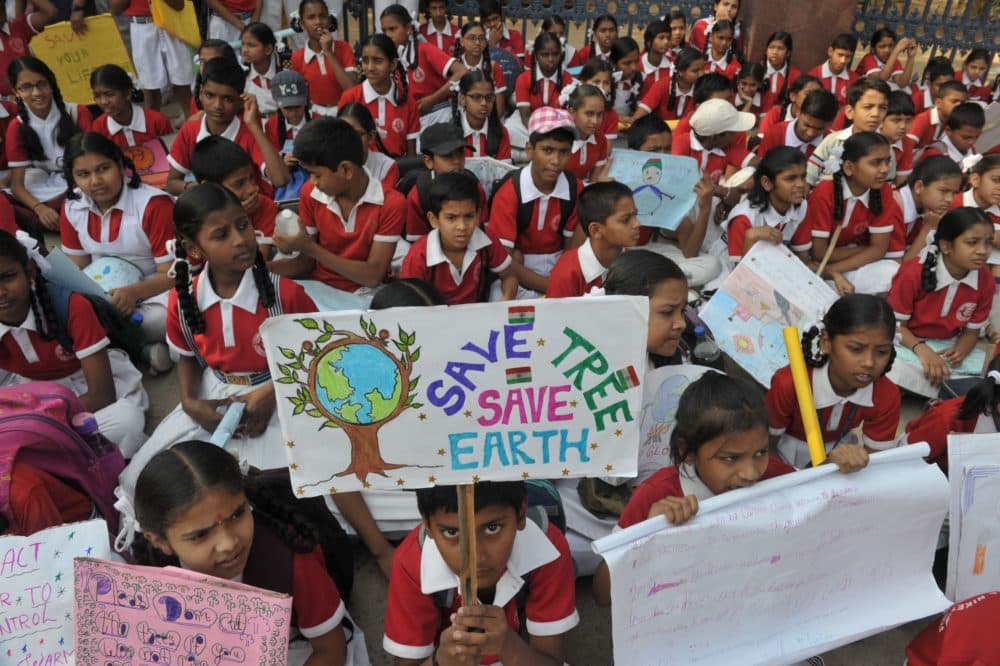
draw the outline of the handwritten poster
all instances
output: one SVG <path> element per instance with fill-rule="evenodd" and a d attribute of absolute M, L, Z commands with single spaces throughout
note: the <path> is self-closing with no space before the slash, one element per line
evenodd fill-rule
<path fill-rule="evenodd" d="M 991 434 L 950 435 L 948 439 L 949 479 L 951 490 L 949 533 L 949 558 L 946 591 L 949 598 L 958 601 L 983 593 L 1000 590 L 1000 435 Z"/>
<path fill-rule="evenodd" d="M 73 558 L 80 556 L 110 557 L 107 524 L 101 519 L 68 524 L 41 531 L 27 537 L 13 536 L 0 537 L 0 652 L 0 663 L 13 666 L 33 666 L 37 664 L 73 664 L 74 658 L 73 588 Z"/>
<path fill-rule="evenodd" d="M 92 71 L 103 64 L 116 64 L 134 75 L 134 68 L 116 24 L 109 13 L 85 18 L 89 29 L 82 35 L 75 34 L 67 20 L 48 26 L 29 43 L 33 54 L 48 65 L 54 73 L 65 101 L 80 104 L 94 104 L 94 99 L 89 82 Z"/>
<path fill-rule="evenodd" d="M 841 474 L 831 465 L 800 471 L 705 500 L 696 516 L 686 525 L 669 529 L 663 516 L 651 519 L 597 541 L 593 547 L 610 564 L 614 661 L 620 664 L 790 664 L 900 624 L 940 612 L 950 605 L 935 584 L 931 569 L 937 537 L 947 510 L 948 484 L 938 469 L 923 462 L 928 446 L 915 445 L 874 454 L 868 468 L 852 475 Z"/>
<path fill-rule="evenodd" d="M 637 296 L 479 304 L 451 307 L 402 308 L 364 313 L 326 313 L 314 316 L 289 315 L 268 320 L 261 329 L 275 387 L 278 413 L 286 442 L 292 485 L 300 496 L 310 496 L 369 488 L 398 489 L 479 481 L 611 475 L 634 476 L 649 302 Z"/>
<path fill-rule="evenodd" d="M 612 150 L 612 163 L 609 173 L 609 177 L 625 184 L 632 190 L 640 223 L 645 226 L 675 230 L 696 201 L 694 188 L 701 176 L 697 161 L 690 157 L 620 149 Z"/>
<path fill-rule="evenodd" d="M 786 326 L 795 325 L 802 332 L 816 323 L 837 298 L 837 294 L 784 246 L 761 242 L 756 243 L 724 281 L 719 289 L 699 313 L 712 332 L 720 348 L 762 385 L 769 387 L 774 372 L 789 363 L 782 331 Z"/>
<path fill-rule="evenodd" d="M 108 664 L 189 664 L 193 666 L 231 664 L 282 666 L 286 664 L 292 599 L 288 596 L 171 567 L 141 567 L 88 558 L 76 559 L 74 568 L 77 663 L 83 666 L 104 666 Z"/>
<path fill-rule="evenodd" d="M 155 187 L 164 188 L 170 168 L 167 158 L 167 149 L 162 139 L 158 137 L 146 143 L 124 149 L 125 156 L 132 160 L 143 182 Z"/>

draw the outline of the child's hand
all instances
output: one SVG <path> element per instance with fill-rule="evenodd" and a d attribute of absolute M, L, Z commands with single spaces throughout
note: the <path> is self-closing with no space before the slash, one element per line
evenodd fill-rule
<path fill-rule="evenodd" d="M 711 178 L 708 174 L 704 174 L 700 180 L 695 185 L 694 189 L 698 201 L 699 207 L 710 206 L 712 197 L 714 193 L 715 186 Z"/>
<path fill-rule="evenodd" d="M 286 166 L 290 168 L 298 166 L 299 162 L 298 159 L 294 157 L 294 153 L 283 154 L 283 160 Z"/>
<path fill-rule="evenodd" d="M 760 227 L 753 227 L 746 232 L 746 238 L 755 243 L 759 241 L 765 241 L 772 244 L 777 245 L 782 243 L 782 232 L 776 228 L 764 225 Z"/>
<path fill-rule="evenodd" d="M 59 214 L 47 205 L 43 204 L 38 204 L 32 209 L 39 218 L 40 222 L 47 230 L 51 231 L 58 232 L 59 228 Z"/>
<path fill-rule="evenodd" d="M 836 465 L 842 473 L 851 473 L 856 472 L 866 467 L 869 462 L 869 454 L 862 444 L 841 444 L 833 449 L 827 457 L 827 461 Z"/>
<path fill-rule="evenodd" d="M 839 295 L 841 296 L 854 293 L 854 285 L 839 272 L 834 272 L 831 277 L 837 289 Z"/>
<path fill-rule="evenodd" d="M 501 655 L 510 634 L 504 609 L 491 605 L 476 605 L 474 606 L 464 606 L 451 616 L 452 626 L 444 631 L 451 634 L 456 644 L 474 650 L 478 658 Z"/>
<path fill-rule="evenodd" d="M 219 413 L 218 408 L 228 405 L 230 401 L 225 399 L 219 400 L 209 400 L 195 399 L 186 402 L 182 401 L 182 408 L 196 423 L 206 431 L 210 433 L 215 431 L 222 419 L 223 414 Z"/>
<path fill-rule="evenodd" d="M 502 30 L 486 29 L 486 40 L 487 48 L 491 48 L 499 45 L 499 43 L 502 37 Z"/>
<path fill-rule="evenodd" d="M 612 163 L 612 158 L 609 156 L 604 165 L 594 168 L 591 173 L 591 182 L 607 182 L 612 180 L 609 175 Z"/>
<path fill-rule="evenodd" d="M 111 290 L 108 294 L 114 307 L 125 317 L 130 317 L 135 310 L 138 300 L 131 289 L 133 285 L 126 286 Z"/>
<path fill-rule="evenodd" d="M 85 12 L 81 11 L 71 11 L 70 20 L 71 27 L 74 33 L 81 36 L 86 34 L 89 27 L 85 19 L 86 19 Z"/>
<path fill-rule="evenodd" d="M 953 367 L 957 367 L 961 365 L 968 353 L 968 352 L 963 353 L 958 350 L 957 347 L 952 347 L 940 353 L 940 357 Z"/>
<path fill-rule="evenodd" d="M 241 97 L 244 106 L 243 117 L 244 122 L 248 127 L 261 126 L 261 117 L 257 100 L 255 95 L 251 93 L 243 93 Z"/>
<path fill-rule="evenodd" d="M 924 375 L 932 384 L 937 385 L 949 377 L 951 373 L 950 369 L 942 356 L 933 350 L 926 344 L 922 344 L 915 347 L 913 350 L 919 358 L 924 371 Z"/>
<path fill-rule="evenodd" d="M 698 503 L 697 499 L 693 494 L 681 497 L 667 497 L 656 502 L 651 506 L 647 518 L 651 518 L 655 516 L 662 515 L 666 517 L 668 522 L 672 525 L 680 525 L 691 519 L 698 512 Z"/>
<path fill-rule="evenodd" d="M 296 252 L 301 252 L 312 242 L 311 238 L 302 225 L 299 225 L 298 233 L 290 236 L 282 234 L 276 231 L 272 237 L 273 244 L 282 252 L 288 254 Z"/>
<path fill-rule="evenodd" d="M 245 403 L 246 407 L 241 424 L 237 431 L 238 434 L 249 437 L 256 437 L 262 435 L 267 428 L 275 408 L 275 396 L 273 384 L 266 384 L 248 393 L 233 397 L 231 401 Z"/>
<path fill-rule="evenodd" d="M 936 230 L 942 215 L 929 210 L 923 212 L 922 221 L 924 227 L 930 230 Z"/>
<path fill-rule="evenodd" d="M 327 29 L 323 29 L 320 36 L 319 41 L 320 46 L 322 51 L 332 51 L 332 46 L 334 42 L 334 38 L 332 33 Z"/>

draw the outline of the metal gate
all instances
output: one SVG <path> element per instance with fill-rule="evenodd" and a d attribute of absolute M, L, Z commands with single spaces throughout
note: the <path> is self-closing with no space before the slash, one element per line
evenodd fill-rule
<path fill-rule="evenodd" d="M 883 26 L 891 28 L 898 34 L 914 38 L 923 50 L 929 50 L 928 56 L 942 55 L 954 60 L 972 48 L 981 47 L 995 53 L 1000 47 L 1000 4 L 994 0 L 862 0 L 859 4 L 854 27 L 855 33 L 861 41 L 860 48 L 866 51 L 869 39 L 875 30 Z"/>

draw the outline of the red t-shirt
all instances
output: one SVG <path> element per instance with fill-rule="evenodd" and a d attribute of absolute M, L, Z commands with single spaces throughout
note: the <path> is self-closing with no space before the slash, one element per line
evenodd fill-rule
<path fill-rule="evenodd" d="M 279 211 L 277 205 L 273 199 L 262 194 L 259 194 L 259 203 L 254 213 L 250 217 L 250 221 L 255 231 L 256 238 L 258 243 L 267 245 L 272 244 L 272 239 L 275 229 L 275 225 L 276 217 Z"/>
<path fill-rule="evenodd" d="M 316 546 L 310 553 L 293 553 L 292 566 L 292 593 L 294 620 L 296 626 L 301 634 L 308 639 L 319 637 L 340 626 L 347 612 L 336 584 L 326 569 L 325 559 L 320 546 Z"/>
<path fill-rule="evenodd" d="M 430 44 L 446 53 L 451 53 L 455 43 L 460 33 L 460 29 L 458 25 L 454 23 L 447 23 L 443 31 L 439 31 L 430 21 L 419 24 L 419 32 L 426 40 Z"/>
<path fill-rule="evenodd" d="M 122 126 L 112 119 L 109 114 L 105 113 L 99 116 L 92 124 L 91 130 L 108 138 L 122 149 L 145 144 L 156 138 L 174 133 L 174 131 L 169 119 L 162 113 L 154 109 L 147 109 L 133 103 L 133 111 L 132 122 L 127 126 Z"/>
<path fill-rule="evenodd" d="M 13 85 L 8 79 L 7 73 L 10 63 L 20 57 L 31 55 L 28 44 L 37 32 L 29 18 L 34 14 L 26 14 L 19 17 L 8 19 L 0 31 L 0 95 L 13 95 Z M 36 20 L 42 20 L 36 16 Z"/>
<path fill-rule="evenodd" d="M 988 321 L 996 286 L 991 271 L 985 266 L 958 281 L 949 276 L 948 285 L 941 278 L 948 273 L 939 259 L 937 267 L 938 288 L 930 292 L 925 291 L 922 285 L 922 276 L 924 265 L 918 257 L 903 263 L 893 278 L 887 300 L 898 320 L 902 322 L 918 337 L 945 340 L 956 336 L 964 329 L 980 330 Z"/>
<path fill-rule="evenodd" d="M 729 166 L 738 169 L 748 165 L 755 156 L 747 151 L 745 136 L 741 135 L 735 138 L 731 144 L 725 149 L 717 149 L 707 150 L 703 148 L 692 131 L 685 134 L 676 133 L 672 140 L 671 155 L 683 155 L 692 157 L 698 162 L 700 171 L 704 174 L 708 174 L 713 181 L 717 183 L 724 177 Z"/>
<path fill-rule="evenodd" d="M 396 158 L 406 154 L 408 140 L 416 140 L 420 132 L 420 118 L 416 103 L 412 94 L 408 93 L 405 102 L 396 103 L 396 93 L 394 84 L 386 96 L 380 96 L 366 81 L 345 91 L 340 100 L 340 105 L 344 106 L 353 102 L 362 103 L 367 107 L 376 123 L 384 148 Z M 377 151 L 377 146 L 372 145 L 369 149 Z"/>
<path fill-rule="evenodd" d="M 650 113 L 654 113 L 664 120 L 676 120 L 692 112 L 694 105 L 692 93 L 693 89 L 686 92 L 675 89 L 673 102 L 670 98 L 672 78 L 668 75 L 661 77 L 659 81 L 652 85 L 647 92 L 643 94 L 638 102 L 638 106 Z"/>
<path fill-rule="evenodd" d="M 842 106 L 846 104 L 847 100 L 847 90 L 858 78 L 857 73 L 846 68 L 842 71 L 840 75 L 833 75 L 828 68 L 828 62 L 825 62 L 809 71 L 809 74 L 819 79 L 823 88 L 833 93 L 837 98 L 838 103 Z"/>
<path fill-rule="evenodd" d="M 864 78 L 881 72 L 884 66 L 873 53 L 869 52 L 862 59 L 855 71 L 859 78 Z M 891 75 L 893 77 L 904 72 L 901 62 L 897 59 L 893 64 Z"/>
<path fill-rule="evenodd" d="M 602 287 L 606 269 L 598 260 L 588 239 L 584 244 L 579 247 L 568 250 L 560 256 L 550 274 L 546 294 L 546 298 L 576 297 L 586 295 L 593 287 Z"/>
<path fill-rule="evenodd" d="M 27 148 L 23 142 L 20 131 L 22 120 L 20 116 L 15 116 L 8 124 L 6 130 L 6 145 L 8 165 L 12 167 L 28 167 L 32 165 Z M 66 103 L 67 112 L 72 116 L 75 112 L 77 127 L 83 132 L 89 131 L 92 124 L 92 116 L 86 106 L 70 103 Z M 60 148 L 57 155 L 46 155 L 46 161 L 50 167 L 56 164 L 62 165 L 63 152 Z M 49 113 L 59 113 L 54 103 Z M 56 130 L 52 129 L 54 135 Z M 4 34 L 0 30 L 0 35 Z M 29 111 L 29 116 L 33 114 Z"/>
<path fill-rule="evenodd" d="M 905 651 L 909 666 L 986 666 L 1000 663 L 1000 635 L 996 630 L 996 620 L 1000 613 L 1000 592 L 990 592 L 957 603 L 939 620 L 931 624 L 913 639 Z"/>
<path fill-rule="evenodd" d="M 409 86 L 409 96 L 417 101 L 431 95 L 445 85 L 448 79 L 448 72 L 456 59 L 429 43 L 423 42 L 417 42 L 417 54 L 414 58 L 416 66 L 412 68 L 407 67 L 407 74 Z"/>
<path fill-rule="evenodd" d="M 766 78 L 764 90 L 762 94 L 761 107 L 761 111 L 765 113 L 769 112 L 775 105 L 780 103 L 780 95 L 783 87 L 787 88 L 785 85 L 786 81 L 789 86 L 802 75 L 799 69 L 786 63 L 785 67 L 778 71 L 773 73 Z M 766 63 L 764 67 L 770 67 Z"/>
<path fill-rule="evenodd" d="M 340 98 L 343 92 L 333 71 L 333 64 L 327 61 L 327 56 L 321 53 L 314 52 L 306 45 L 293 53 L 289 64 L 289 68 L 301 74 L 308 84 L 310 102 L 325 106 L 338 106 Z M 353 50 L 348 43 L 341 40 L 335 40 L 332 47 L 334 56 L 346 72 L 357 72 Z"/>
<path fill-rule="evenodd" d="M 990 85 L 981 79 L 977 80 L 971 80 L 963 69 L 955 73 L 955 79 L 960 81 L 966 86 L 968 93 L 968 101 L 979 101 L 989 103 L 991 99 L 992 90 Z"/>
<path fill-rule="evenodd" d="M 767 211 L 762 212 L 745 201 L 737 205 L 732 212 L 724 232 L 730 261 L 735 263 L 743 258 L 746 234 L 752 227 L 770 226 L 781 232 L 783 240 L 795 252 L 803 252 L 811 247 L 812 241 L 810 228 L 804 221 L 808 203 L 803 202 L 798 208 L 789 208 L 785 215 L 781 215 L 770 206 Z"/>
<path fill-rule="evenodd" d="M 479 130 L 475 130 L 468 126 L 462 110 L 463 115 L 462 122 L 467 144 L 474 148 L 469 157 L 493 157 L 498 160 L 512 160 L 512 154 L 508 129 L 500 121 L 496 121 L 499 127 L 501 137 L 496 153 L 489 152 L 487 124 Z"/>
<path fill-rule="evenodd" d="M 515 93 L 518 107 L 529 107 L 533 111 L 544 106 L 562 108 L 559 99 L 560 91 L 565 88 L 573 82 L 573 77 L 563 70 L 561 80 L 561 86 L 557 89 L 555 83 L 552 79 L 544 78 L 537 69 L 527 70 L 521 73 L 517 78 L 515 86 Z M 537 89 L 535 93 L 530 92 L 533 72 L 536 78 Z"/>
<path fill-rule="evenodd" d="M 727 63 L 724 59 L 717 61 L 713 60 L 710 55 L 706 57 L 705 73 L 717 73 L 722 75 L 731 81 L 733 81 L 742 67 L 741 63 L 734 56 Z"/>
<path fill-rule="evenodd" d="M 857 246 L 868 246 L 872 234 L 891 234 L 898 219 L 902 214 L 892 194 L 891 186 L 887 183 L 883 185 L 880 191 L 883 212 L 877 216 L 872 213 L 865 200 L 854 200 L 852 210 L 848 211 L 850 202 L 844 201 L 844 220 L 838 221 L 833 220 L 833 201 L 834 189 L 832 180 L 823 180 L 811 192 L 808 199 L 808 212 L 805 223 L 809 225 L 813 238 L 829 239 L 837 223 L 843 226 L 837 243 L 838 247 Z M 871 190 L 863 196 L 870 202 Z M 849 188 L 844 184 L 844 191 L 849 193 Z"/>
<path fill-rule="evenodd" d="M 26 536 L 47 528 L 73 522 L 85 520 L 90 517 L 93 505 L 88 496 L 73 488 L 50 474 L 30 465 L 15 461 L 10 479 L 9 492 L 10 509 L 12 513 L 13 524 L 17 526 L 17 534 Z"/>
<path fill-rule="evenodd" d="M 901 139 L 892 145 L 896 166 L 896 175 L 901 176 L 908 177 L 913 169 L 913 164 L 914 142 L 909 136 L 905 136 Z M 927 157 L 926 153 L 923 157 Z"/>
<path fill-rule="evenodd" d="M 569 183 L 564 174 L 560 174 L 555 190 L 549 195 L 536 197 L 539 193 L 534 185 L 529 166 L 517 172 L 494 192 L 487 231 L 509 249 L 516 248 L 525 254 L 551 254 L 563 250 L 565 238 L 570 238 L 578 224 L 578 216 L 575 208 L 563 228 L 562 234 L 559 233 L 561 209 L 560 200 L 569 200 Z M 520 178 L 521 196 L 534 198 L 530 225 L 523 233 L 518 231 L 516 217 L 520 203 L 511 178 Z M 545 216 L 539 221 L 539 211 L 544 202 Z M 577 198 L 582 190 L 582 183 L 577 181 Z"/>
<path fill-rule="evenodd" d="M 802 142 L 795 133 L 795 124 L 797 120 L 783 121 L 772 125 L 764 132 L 763 137 L 756 149 L 756 153 L 761 156 L 766 155 L 769 150 L 781 146 L 788 146 L 798 148 L 808 159 L 825 137 L 827 132 L 808 143 Z"/>
<path fill-rule="evenodd" d="M 415 278 L 424 280 L 434 285 L 444 297 L 449 305 L 480 302 L 485 302 L 486 270 L 497 274 L 510 266 L 512 260 L 507 251 L 498 241 L 477 228 L 469 241 L 461 268 L 457 267 L 445 256 L 441 247 L 439 235 L 434 231 L 420 238 L 412 245 L 403 262 L 400 275 L 402 279 Z"/>
<path fill-rule="evenodd" d="M 790 105 L 787 109 L 783 109 L 782 105 L 773 106 L 763 117 L 757 129 L 757 135 L 763 137 L 772 126 L 778 123 L 795 119 L 791 116 Z"/>
<path fill-rule="evenodd" d="M 931 451 L 925 460 L 929 463 L 936 463 L 947 475 L 948 471 L 947 443 L 949 434 L 965 434 L 974 432 L 979 418 L 961 419 L 959 413 L 965 398 L 961 396 L 956 398 L 934 402 L 921 414 L 909 422 L 906 426 L 905 440 L 907 444 L 927 442 Z"/>
<path fill-rule="evenodd" d="M 604 135 L 598 132 L 585 141 L 574 141 L 573 148 L 565 167 L 565 171 L 572 173 L 580 180 L 589 179 L 591 173 L 595 167 L 602 166 L 607 163 L 610 151 L 608 140 Z"/>
<path fill-rule="evenodd" d="M 915 150 L 923 148 L 939 139 L 943 133 L 944 125 L 941 121 L 936 107 L 931 107 L 924 111 L 917 114 L 914 119 L 907 134 L 908 137 L 913 141 Z"/>
<path fill-rule="evenodd" d="M 192 118 L 185 122 L 179 130 L 168 155 L 168 160 L 172 167 L 184 174 L 191 173 L 190 161 L 195 145 L 202 139 L 210 135 L 203 118 Z M 263 156 L 256 141 L 239 116 L 235 116 L 225 131 L 218 135 L 231 140 L 249 153 L 254 164 L 260 169 L 264 163 Z"/>

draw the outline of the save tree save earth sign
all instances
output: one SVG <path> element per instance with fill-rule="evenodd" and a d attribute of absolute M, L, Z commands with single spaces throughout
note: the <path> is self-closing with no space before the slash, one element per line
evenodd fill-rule
<path fill-rule="evenodd" d="M 604 297 L 565 299 L 272 317 L 262 328 L 294 490 L 301 497 L 371 488 L 398 489 L 499 480 L 636 474 L 641 381 L 645 368 L 648 301 L 643 297 Z"/>

